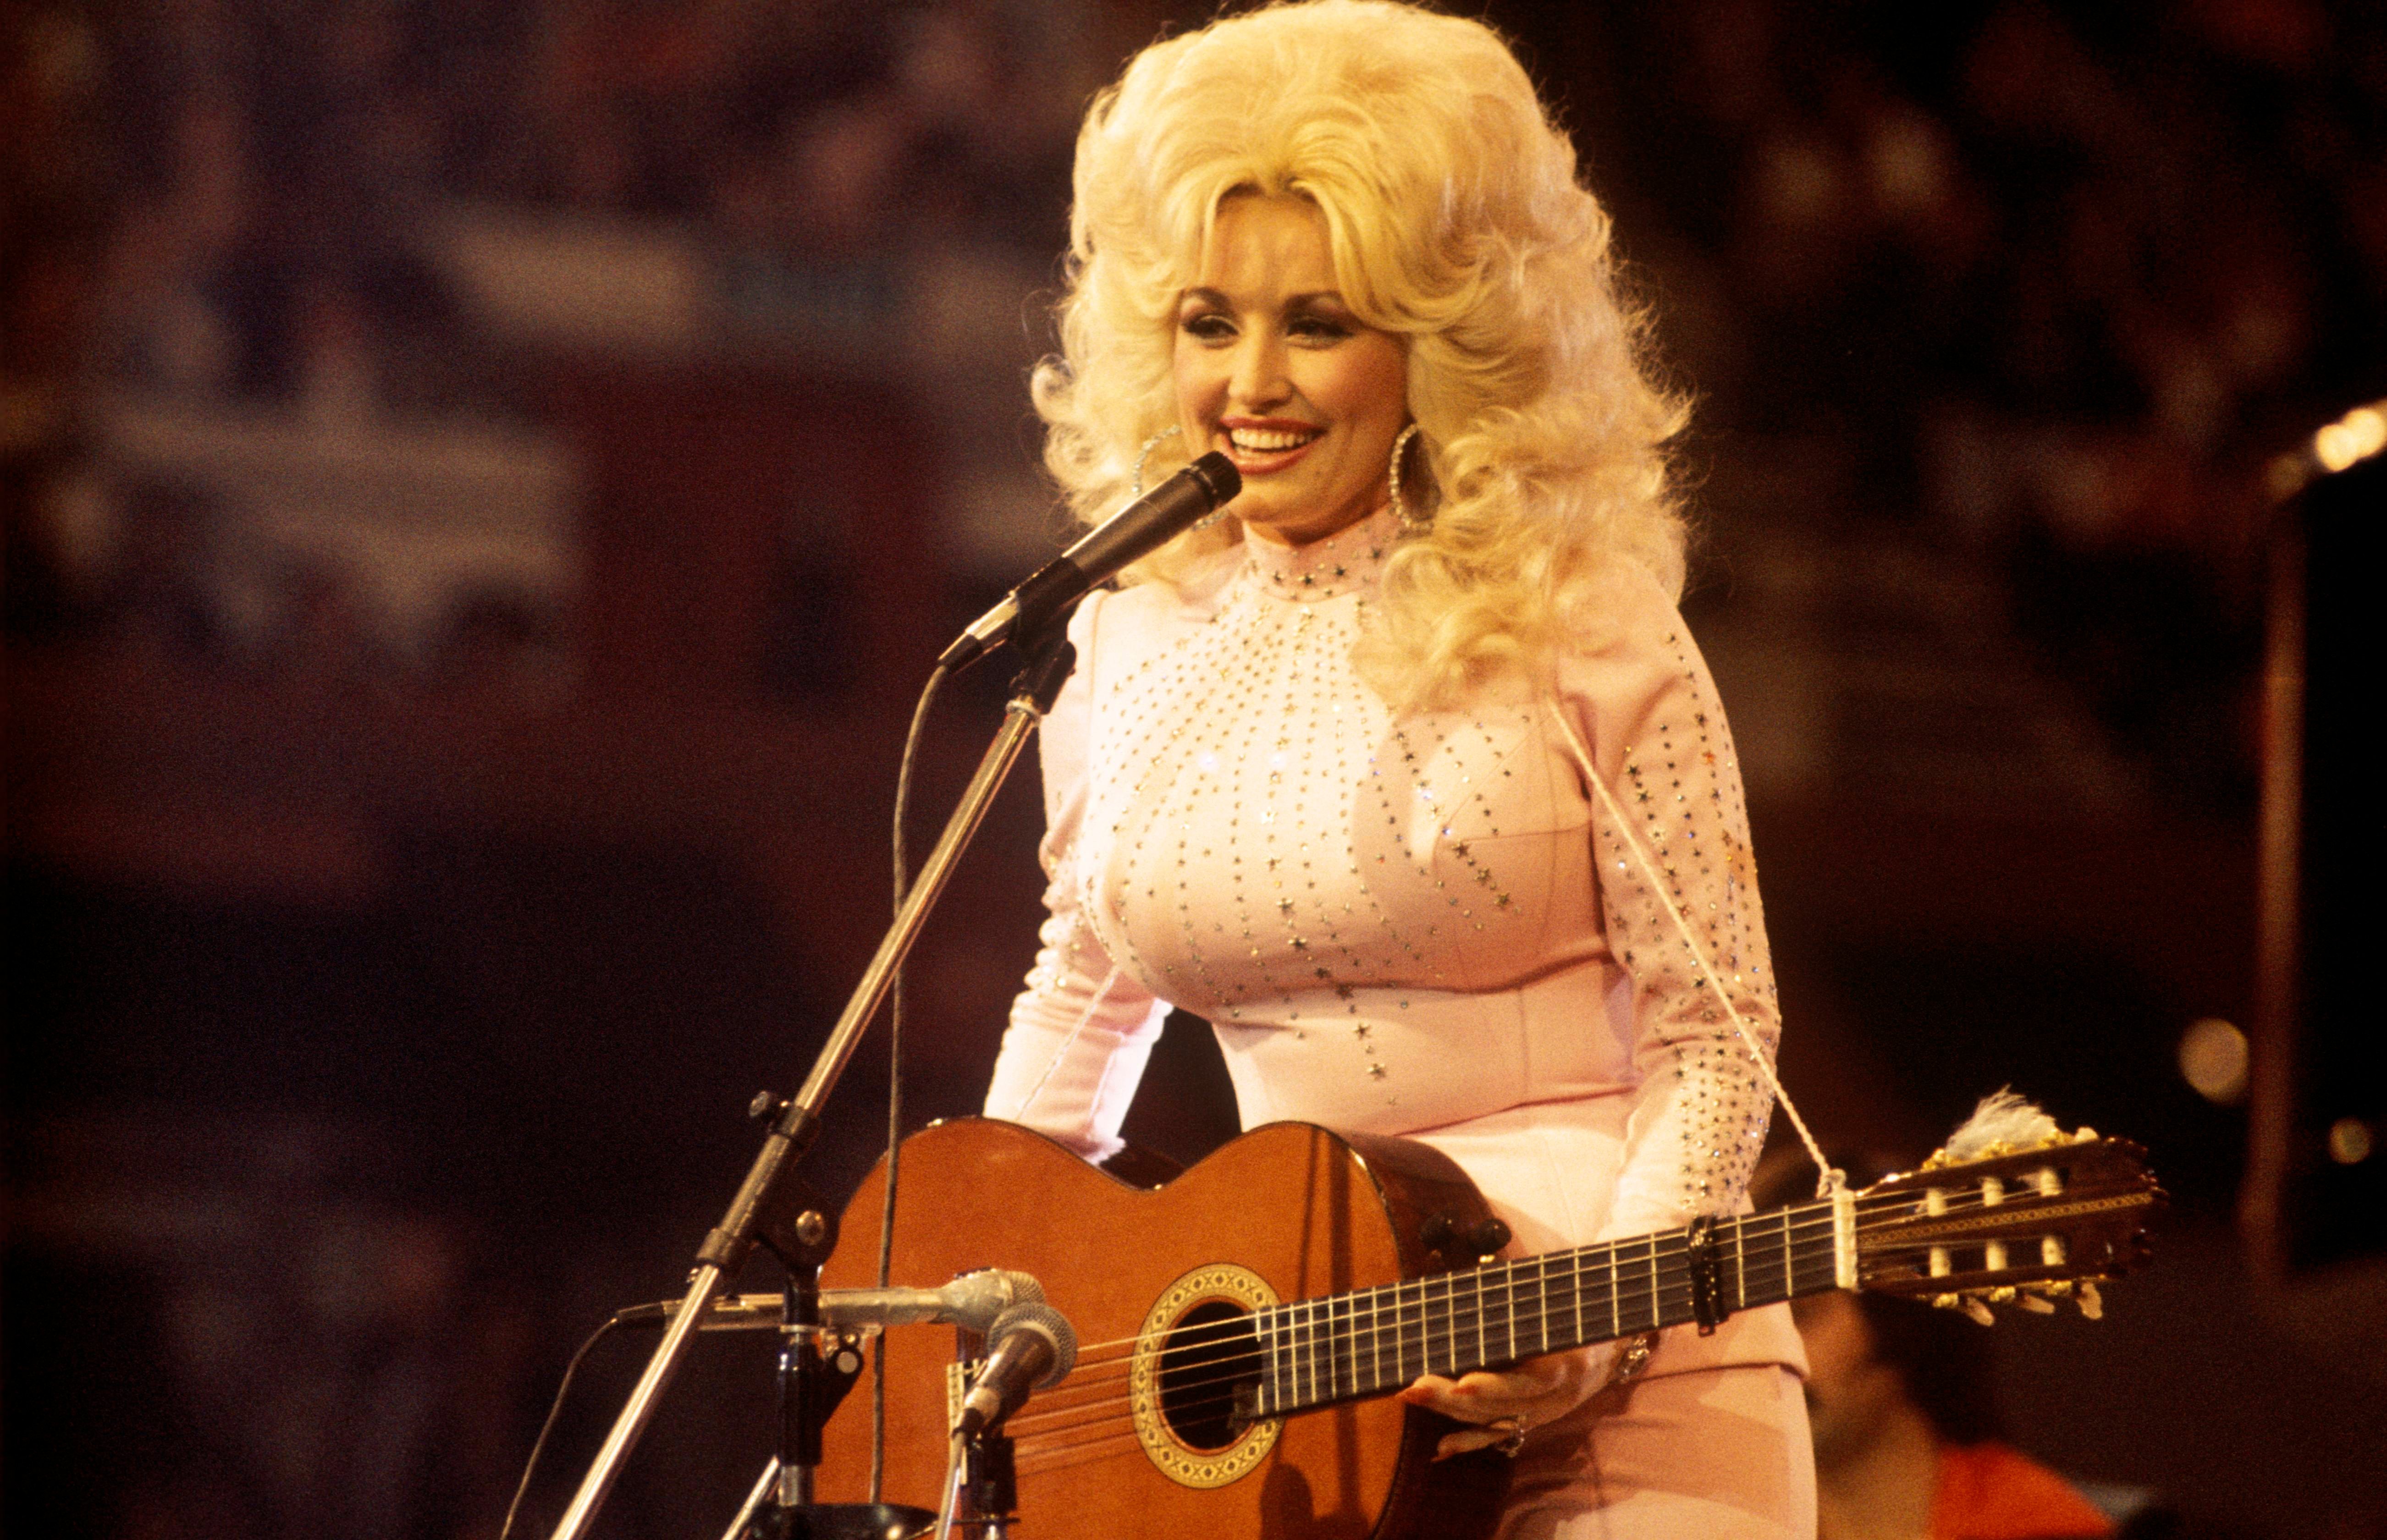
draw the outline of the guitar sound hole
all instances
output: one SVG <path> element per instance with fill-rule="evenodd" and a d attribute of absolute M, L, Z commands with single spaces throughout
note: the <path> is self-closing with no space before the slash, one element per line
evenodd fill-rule
<path fill-rule="evenodd" d="M 1160 1412 L 1174 1436 L 1191 1449 L 1207 1452 L 1226 1447 L 1244 1431 L 1236 1417 L 1236 1386 L 1257 1384 L 1262 1368 L 1257 1338 L 1245 1311 L 1232 1302 L 1210 1299 L 1194 1306 L 1171 1328 L 1161 1354 L 1159 1378 Z"/>

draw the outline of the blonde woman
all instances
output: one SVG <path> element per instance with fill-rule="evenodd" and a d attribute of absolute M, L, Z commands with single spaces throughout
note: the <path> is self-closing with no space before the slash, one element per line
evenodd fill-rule
<path fill-rule="evenodd" d="M 1371 0 L 1322 0 L 1239 16 L 1145 49 L 1090 110 L 1078 147 L 1064 350 L 1035 380 L 1052 472 L 1089 519 L 1199 453 L 1226 451 L 1244 480 L 1222 521 L 1188 536 L 1073 617 L 1078 669 L 1043 728 L 1049 886 L 1042 951 L 1013 1013 L 986 1105 L 1097 1159 L 1108 1154 L 1167 1008 L 1182 1005 L 1215 1023 L 1247 1127 L 1285 1118 L 1423 1141 L 1457 1161 L 1511 1228 L 1519 1255 L 1649 1231 L 1737 1209 L 1771 1108 L 1754 1054 L 1773 1052 L 1776 1013 L 1733 749 L 1705 667 L 1675 612 L 1684 545 L 1665 462 L 1683 409 L 1648 378 L 1640 321 L 1616 296 L 1608 221 L 1513 56 L 1484 25 Z M 1797 1335 L 1780 1306 L 1632 1347 L 1618 1343 L 1408 1387 L 1404 1398 L 1458 1420 L 1442 1455 L 1501 1446 L 1516 1458 L 1503 1535 L 1806 1536 L 1815 1522 Z"/>

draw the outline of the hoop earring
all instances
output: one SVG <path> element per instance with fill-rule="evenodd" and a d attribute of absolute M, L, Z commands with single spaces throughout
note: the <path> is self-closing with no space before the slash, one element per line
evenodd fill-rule
<path fill-rule="evenodd" d="M 1181 425 L 1171 425 L 1145 440 L 1140 448 L 1134 462 L 1130 494 L 1131 499 L 1140 498 L 1143 492 L 1143 468 L 1149 455 L 1157 445 L 1181 432 Z"/>
<path fill-rule="evenodd" d="M 1403 500 L 1401 487 L 1401 468 L 1405 450 L 1421 431 L 1416 423 L 1411 422 L 1396 437 L 1390 455 L 1388 473 L 1390 501 L 1403 534 L 1413 536 L 1421 536 L 1432 530 L 1431 513 L 1414 513 Z"/>

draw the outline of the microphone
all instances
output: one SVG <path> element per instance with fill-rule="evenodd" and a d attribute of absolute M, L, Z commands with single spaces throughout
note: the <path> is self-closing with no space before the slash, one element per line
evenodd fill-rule
<path fill-rule="evenodd" d="M 988 1335 L 1006 1310 L 1044 1301 L 1042 1287 L 1029 1274 L 998 1269 L 985 1269 L 966 1274 L 937 1289 L 903 1288 L 829 1290 L 819 1294 L 822 1324 L 837 1328 L 903 1325 L 943 1320 Z M 783 1295 L 774 1294 L 748 1294 L 714 1301 L 698 1325 L 700 1331 L 775 1330 L 782 1323 Z M 685 1301 L 673 1300 L 627 1307 L 615 1315 L 618 1325 L 663 1324 L 676 1317 Z"/>
<path fill-rule="evenodd" d="M 1095 528 L 1013 590 L 966 628 L 938 660 L 939 666 L 954 673 L 1014 636 L 1032 636 L 1091 590 L 1130 563 L 1158 548 L 1239 494 L 1242 476 L 1223 452 L 1206 453 Z"/>
<path fill-rule="evenodd" d="M 1057 1310 L 1041 1301 L 1016 1305 L 996 1319 L 987 1334 L 993 1348 L 966 1395 L 954 1427 L 954 1433 L 967 1440 L 993 1431 L 1026 1400 L 1031 1390 L 1051 1387 L 1066 1377 L 1074 1364 L 1078 1345 L 1073 1329 Z"/>

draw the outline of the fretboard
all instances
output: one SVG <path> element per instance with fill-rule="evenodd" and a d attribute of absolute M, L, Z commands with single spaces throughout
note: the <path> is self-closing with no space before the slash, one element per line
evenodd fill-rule
<path fill-rule="evenodd" d="M 1425 1373 L 1451 1376 L 1700 1319 L 1690 1229 L 1567 1250 L 1265 1309 L 1253 1317 L 1264 1371 L 1252 1414 L 1269 1418 L 1393 1391 Z M 1707 1312 L 1711 1317 L 1833 1289 L 1841 1278 L 1840 1235 L 1832 1201 L 1826 1200 L 1715 1222 L 1707 1239 L 1708 1276 L 1716 1287 Z"/>

